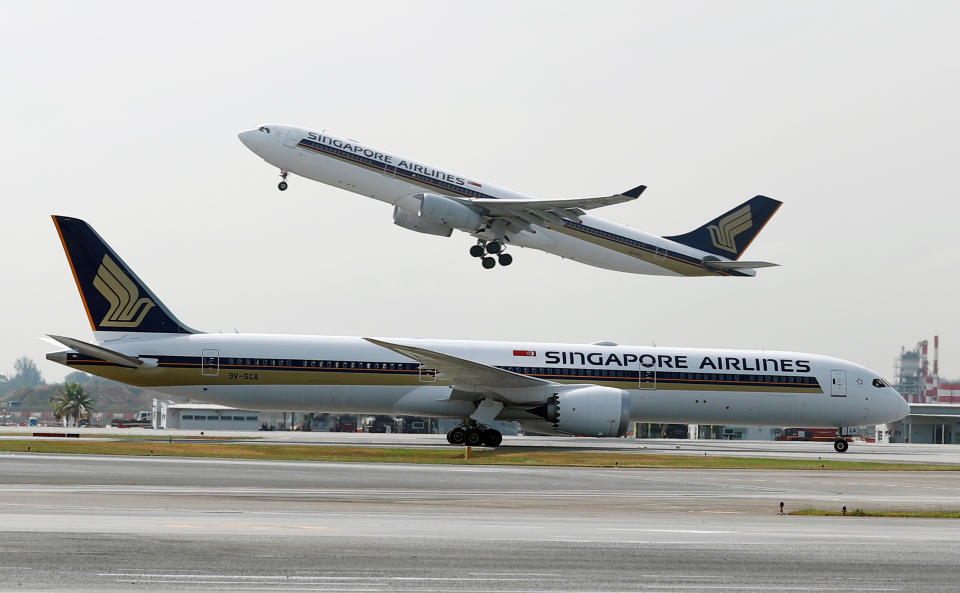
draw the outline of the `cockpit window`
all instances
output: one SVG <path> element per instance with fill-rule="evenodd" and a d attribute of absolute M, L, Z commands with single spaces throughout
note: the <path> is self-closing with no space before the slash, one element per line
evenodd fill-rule
<path fill-rule="evenodd" d="M 262 126 L 260 128 L 259 126 L 259 131 L 267 133 L 270 133 L 270 129 L 268 127 Z"/>
<path fill-rule="evenodd" d="M 872 382 L 873 386 L 879 388 L 884 388 L 889 386 L 883 381 L 883 380 L 879 378 L 875 378 Z"/>

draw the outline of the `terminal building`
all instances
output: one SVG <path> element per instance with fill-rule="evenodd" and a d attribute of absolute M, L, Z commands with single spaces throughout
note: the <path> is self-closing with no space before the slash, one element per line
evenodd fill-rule
<path fill-rule="evenodd" d="M 911 413 L 906 417 L 885 427 L 888 434 L 888 442 L 907 443 L 950 444 L 960 444 L 960 405 L 953 403 L 910 403 Z M 883 429 L 878 427 L 878 432 Z"/>

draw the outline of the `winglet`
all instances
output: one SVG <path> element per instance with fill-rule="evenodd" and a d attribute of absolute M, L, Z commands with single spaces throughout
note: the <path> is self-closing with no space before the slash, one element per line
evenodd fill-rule
<path fill-rule="evenodd" d="M 639 197 L 648 186 L 641 185 L 626 191 L 621 194 L 630 198 L 635 199 Z"/>

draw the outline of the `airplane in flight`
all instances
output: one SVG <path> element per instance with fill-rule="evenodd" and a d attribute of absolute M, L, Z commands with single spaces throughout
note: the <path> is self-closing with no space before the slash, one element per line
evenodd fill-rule
<path fill-rule="evenodd" d="M 302 128 L 271 124 L 238 133 L 242 144 L 281 171 L 280 191 L 288 189 L 287 177 L 290 173 L 392 204 L 394 223 L 404 228 L 432 235 L 450 237 L 454 229 L 469 233 L 478 240 L 468 251 L 487 269 L 512 264 L 513 256 L 507 252 L 508 246 L 530 247 L 596 267 L 630 273 L 673 276 L 756 276 L 756 269 L 778 265 L 761 261 L 739 261 L 744 252 L 782 203 L 759 194 L 689 233 L 661 237 L 586 214 L 586 210 L 634 200 L 647 188 L 642 185 L 614 195 L 571 199 L 537 199 L 348 140 Z"/>
<path fill-rule="evenodd" d="M 69 349 L 47 354 L 49 360 L 105 378 L 174 395 L 252 410 L 313 410 L 333 413 L 396 414 L 462 419 L 447 435 L 450 444 L 498 446 L 503 436 L 490 426 L 494 420 L 518 421 L 529 430 L 550 434 L 617 437 L 625 434 L 631 421 L 670 423 L 828 427 L 858 426 L 896 421 L 910 411 L 903 397 L 874 372 L 851 362 L 820 355 L 791 352 L 622 346 L 607 342 L 589 344 L 289 335 L 202 333 L 183 324 L 85 221 L 56 215 L 53 219 L 95 338 L 93 342 L 50 334 L 51 338 Z M 838 438 L 834 447 L 840 452 L 847 450 L 847 441 Z"/>

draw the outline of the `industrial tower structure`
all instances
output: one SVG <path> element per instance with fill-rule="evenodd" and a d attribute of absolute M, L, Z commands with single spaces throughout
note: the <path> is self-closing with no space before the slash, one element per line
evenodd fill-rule
<path fill-rule="evenodd" d="M 928 341 L 924 340 L 917 343 L 912 350 L 901 347 L 901 353 L 895 364 L 896 387 L 909 403 L 960 403 L 960 382 L 950 382 L 942 381 L 939 374 L 939 336 L 934 336 L 933 345 L 933 359 L 932 370 L 929 364 L 928 353 Z"/>

